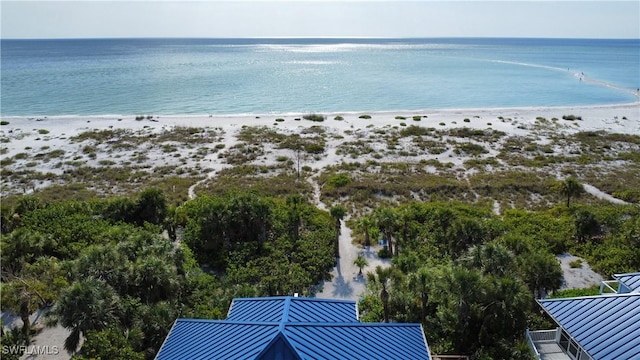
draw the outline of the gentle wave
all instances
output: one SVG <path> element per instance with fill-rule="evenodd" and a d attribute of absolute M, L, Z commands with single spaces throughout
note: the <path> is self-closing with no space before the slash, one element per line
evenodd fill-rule
<path fill-rule="evenodd" d="M 349 43 L 340 43 L 338 44 L 298 44 L 294 45 L 290 44 L 268 44 L 254 45 L 254 48 L 265 51 L 279 51 L 297 53 L 322 53 L 343 52 L 366 51 L 376 50 L 380 51 L 425 50 L 452 49 L 461 49 L 469 46 L 467 45 L 441 44 L 371 44 Z"/>

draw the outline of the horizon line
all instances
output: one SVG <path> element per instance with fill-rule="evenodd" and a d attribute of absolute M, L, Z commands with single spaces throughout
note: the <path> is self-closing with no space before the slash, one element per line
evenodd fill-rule
<path fill-rule="evenodd" d="M 135 40 L 152 39 L 161 40 L 163 39 L 170 40 L 267 40 L 271 39 L 278 40 L 312 39 L 321 40 L 401 40 L 456 39 L 526 39 L 533 40 L 537 39 L 552 40 L 640 40 L 640 37 L 617 37 L 613 38 L 601 37 L 552 37 L 530 36 L 410 36 L 402 37 L 392 36 L 388 37 L 374 36 L 255 36 L 229 37 L 223 36 L 219 37 L 197 36 L 99 36 L 97 37 L 67 37 L 35 38 L 26 37 L 8 38 L 0 37 L 0 41 L 9 40 L 13 41 L 16 40 Z"/>

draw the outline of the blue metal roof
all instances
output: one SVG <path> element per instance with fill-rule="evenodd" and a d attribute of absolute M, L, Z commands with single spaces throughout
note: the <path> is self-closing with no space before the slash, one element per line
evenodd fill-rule
<path fill-rule="evenodd" d="M 627 292 L 640 292 L 640 271 L 635 273 L 619 274 L 614 274 L 613 276 L 620 284 L 619 291 L 620 293 Z M 624 286 L 627 289 L 623 289 Z"/>
<path fill-rule="evenodd" d="M 539 300 L 540 304 L 565 331 L 595 360 L 640 359 L 640 293 L 627 293 L 586 297 L 559 299 Z"/>
<path fill-rule="evenodd" d="M 359 323 L 355 301 L 292 297 L 234 299 L 227 320 L 209 320 L 177 319 L 158 353 L 156 359 L 343 359 L 406 359 L 431 360 L 421 324 L 399 324 Z"/>
<path fill-rule="evenodd" d="M 288 323 L 293 322 L 358 322 L 358 318 L 357 309 L 355 301 L 297 297 L 270 297 L 266 298 L 242 298 L 234 299 L 231 305 L 228 315 L 227 320 L 238 321 L 279 322 L 284 320 Z M 288 312 L 288 317 L 283 319 L 285 312 Z"/>
<path fill-rule="evenodd" d="M 155 359 L 182 359 L 186 358 L 193 359 L 255 359 L 265 348 L 279 332 L 279 324 L 236 323 L 224 321 L 185 319 L 177 319 Z"/>
<path fill-rule="evenodd" d="M 360 323 L 356 324 L 335 324 L 329 325 L 307 324 L 287 324 L 284 332 L 302 359 L 373 359 L 388 360 L 395 359 L 430 360 L 429 352 L 424 339 L 423 331 L 420 324 L 392 324 L 370 323 Z"/>

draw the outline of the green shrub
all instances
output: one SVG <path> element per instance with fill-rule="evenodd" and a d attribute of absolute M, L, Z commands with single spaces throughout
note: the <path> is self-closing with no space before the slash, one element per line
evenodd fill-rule
<path fill-rule="evenodd" d="M 337 116 L 333 119 L 339 121 L 341 121 L 345 119 L 341 116 Z"/>
<path fill-rule="evenodd" d="M 572 268 L 582 268 L 582 261 L 581 259 L 577 259 L 575 260 L 570 262 L 569 265 Z"/>
<path fill-rule="evenodd" d="M 345 186 L 351 183 L 353 181 L 352 180 L 348 175 L 344 174 L 336 174 L 332 176 L 327 180 L 327 184 L 337 188 Z"/>
<path fill-rule="evenodd" d="M 316 122 L 322 122 L 325 120 L 325 116 L 318 114 L 308 114 L 303 116 L 304 119 Z"/>
<path fill-rule="evenodd" d="M 39 128 L 38 133 L 43 135 L 45 134 L 49 134 L 49 130 L 44 129 L 40 129 Z"/>
<path fill-rule="evenodd" d="M 378 257 L 383 259 L 386 258 L 390 258 L 391 256 L 391 255 L 387 247 L 384 247 L 378 251 Z"/>
<path fill-rule="evenodd" d="M 570 121 L 578 120 L 582 120 L 581 116 L 577 116 L 570 114 L 572 115 L 564 115 L 563 114 L 562 119 Z"/>
<path fill-rule="evenodd" d="M 426 128 L 414 125 L 411 125 L 406 128 L 401 130 L 399 134 L 403 137 L 414 136 L 421 136 L 430 135 L 432 131 L 430 128 Z"/>
<path fill-rule="evenodd" d="M 371 119 L 371 116 L 367 114 L 362 114 L 364 115 L 360 115 L 359 118 L 362 119 Z"/>
<path fill-rule="evenodd" d="M 420 121 L 422 117 L 418 115 L 416 115 L 411 118 L 415 121 Z"/>
<path fill-rule="evenodd" d="M 324 144 L 320 143 L 308 143 L 304 145 L 304 148 L 307 153 L 315 154 L 319 154 L 324 152 L 325 150 Z"/>
<path fill-rule="evenodd" d="M 469 118 L 465 118 L 463 121 L 467 123 L 471 122 L 470 121 L 470 119 Z"/>
<path fill-rule="evenodd" d="M 400 120 L 406 120 L 406 117 L 402 116 L 396 116 L 395 119 Z"/>
<path fill-rule="evenodd" d="M 275 121 L 278 122 L 283 122 L 286 120 L 282 118 L 276 118 Z"/>
<path fill-rule="evenodd" d="M 8 125 L 10 124 L 9 121 L 0 121 L 0 125 L 5 126 L 3 125 Z"/>
<path fill-rule="evenodd" d="M 479 155 L 488 153 L 490 151 L 486 150 L 483 146 L 477 144 L 469 143 L 463 143 L 461 144 L 457 144 L 455 148 L 454 147 L 454 151 L 456 154 L 460 154 L 463 152 L 470 155 L 477 156 Z"/>
<path fill-rule="evenodd" d="M 556 291 L 548 298 L 569 298 L 587 296 L 592 296 L 600 294 L 599 289 L 599 285 L 594 285 L 594 286 L 587 288 L 565 289 Z"/>

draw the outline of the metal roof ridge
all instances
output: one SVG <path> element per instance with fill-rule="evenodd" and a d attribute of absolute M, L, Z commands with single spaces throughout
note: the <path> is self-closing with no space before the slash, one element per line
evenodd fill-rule
<path fill-rule="evenodd" d="M 310 297 L 297 296 L 299 297 L 291 296 L 274 296 L 270 297 L 257 297 L 235 298 L 233 299 L 232 303 L 238 301 L 263 301 L 284 300 L 291 299 L 289 300 L 300 301 L 322 302 L 339 303 L 358 303 L 354 300 L 342 299 L 331 299 Z"/>
<path fill-rule="evenodd" d="M 613 276 L 614 278 L 624 276 L 636 276 L 640 275 L 640 270 L 639 272 L 623 273 L 617 274 L 613 274 Z"/>
<path fill-rule="evenodd" d="M 382 323 L 344 322 L 339 323 L 331 322 L 289 322 L 284 324 L 285 327 L 294 326 L 307 326 L 330 327 L 421 327 L 421 323 Z"/>
<path fill-rule="evenodd" d="M 271 296 L 269 297 L 253 297 L 235 298 L 232 300 L 237 301 L 262 301 L 279 300 L 283 300 L 291 296 Z"/>
<path fill-rule="evenodd" d="M 540 299 L 535 299 L 539 303 L 546 302 L 567 301 L 576 300 L 589 299 L 608 298 L 615 297 L 636 296 L 640 295 L 640 293 L 632 292 L 628 293 L 610 293 L 595 295 L 586 296 L 572 297 L 562 298 Z"/>
<path fill-rule="evenodd" d="M 266 322 L 268 321 L 259 321 L 237 320 L 231 320 L 223 319 L 225 320 L 215 319 L 201 319 L 183 318 L 179 318 L 174 322 L 188 322 L 205 323 L 220 324 L 243 325 L 255 325 L 274 326 L 278 326 L 280 323 L 280 321 Z"/>
<path fill-rule="evenodd" d="M 282 317 L 279 326 L 279 332 L 282 333 L 284 329 L 284 325 L 289 321 L 289 316 L 291 301 L 291 297 L 286 297 Z"/>
<path fill-rule="evenodd" d="M 316 298 L 306 297 L 291 297 L 292 300 L 297 301 L 301 301 L 320 302 L 341 303 L 357 303 L 355 300 L 341 299 Z"/>

